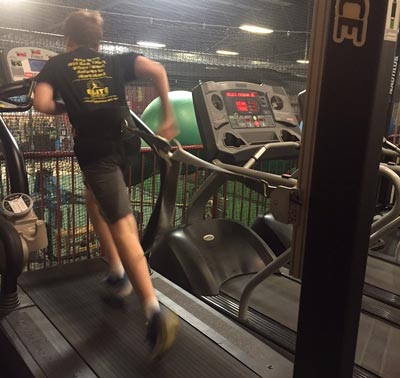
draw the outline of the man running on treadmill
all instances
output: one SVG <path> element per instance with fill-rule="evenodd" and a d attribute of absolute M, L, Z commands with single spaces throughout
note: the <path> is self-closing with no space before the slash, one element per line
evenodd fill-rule
<path fill-rule="evenodd" d="M 151 348 L 151 357 L 157 357 L 168 349 L 175 339 L 178 323 L 177 316 L 168 311 L 161 311 L 151 280 L 146 259 L 138 237 L 137 226 L 132 211 L 123 173 L 129 165 L 132 156 L 139 152 L 140 142 L 137 136 L 126 131 L 135 127 L 126 102 L 124 84 L 138 78 L 151 78 L 160 97 L 163 111 L 163 120 L 157 133 L 169 140 L 177 135 L 172 108 L 168 100 L 169 85 L 166 71 L 162 65 L 133 52 L 108 56 L 99 52 L 99 47 L 103 34 L 103 20 L 101 14 L 96 11 L 81 10 L 71 14 L 65 21 L 66 52 L 50 59 L 36 79 L 37 83 L 34 99 L 34 107 L 37 111 L 52 115 L 67 112 L 74 131 L 74 151 L 82 172 L 86 186 L 86 206 L 100 243 L 101 250 L 105 253 L 109 264 L 109 273 L 104 283 L 119 297 L 125 297 L 132 292 L 132 283 L 142 303 L 147 323 L 147 340 Z M 60 95 L 65 104 L 54 101 L 55 94 Z"/>

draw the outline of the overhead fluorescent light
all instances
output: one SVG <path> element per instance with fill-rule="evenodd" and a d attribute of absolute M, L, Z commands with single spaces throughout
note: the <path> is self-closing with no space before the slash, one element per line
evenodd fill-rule
<path fill-rule="evenodd" d="M 269 34 L 274 32 L 273 30 L 268 28 L 256 26 L 254 25 L 244 24 L 239 27 L 239 28 L 244 31 L 257 34 Z"/>
<path fill-rule="evenodd" d="M 0 4 L 5 5 L 11 5 L 12 3 L 14 4 L 19 1 L 11 0 L 0 0 Z"/>
<path fill-rule="evenodd" d="M 137 45 L 144 47 L 155 48 L 162 48 L 166 47 L 166 45 L 161 43 L 152 42 L 144 41 L 139 41 L 138 40 Z"/>
<path fill-rule="evenodd" d="M 309 64 L 309 60 L 302 59 L 298 59 L 296 62 L 300 64 Z"/>
<path fill-rule="evenodd" d="M 237 52 L 225 50 L 217 50 L 216 53 L 220 55 L 235 56 L 240 54 Z"/>

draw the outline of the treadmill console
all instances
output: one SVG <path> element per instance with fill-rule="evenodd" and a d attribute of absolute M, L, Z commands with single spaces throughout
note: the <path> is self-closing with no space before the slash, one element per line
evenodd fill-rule
<path fill-rule="evenodd" d="M 0 137 L 10 178 L 14 174 L 14 184 L 10 186 L 12 191 L 26 191 L 27 193 L 12 193 L 6 196 L 0 203 L 0 212 L 13 226 L 19 234 L 23 248 L 25 263 L 28 257 L 28 252 L 36 251 L 47 247 L 48 241 L 45 222 L 38 219 L 32 208 L 33 204 L 32 198 L 27 194 L 28 190 L 25 167 L 22 154 L 6 125 L 4 121 L 0 116 Z M 34 84 L 32 80 L 42 69 L 48 60 L 57 54 L 49 50 L 29 47 L 20 47 L 2 51 L 0 57 L 2 65 L 2 78 L 5 82 L 0 87 L 0 112 L 22 112 L 30 109 L 32 105 L 32 95 Z"/>
<path fill-rule="evenodd" d="M 3 69 L 6 82 L 9 83 L 35 77 L 41 70 L 49 59 L 57 54 L 54 52 L 46 49 L 29 47 L 18 47 L 3 51 Z"/>
<path fill-rule="evenodd" d="M 242 82 L 206 82 L 195 87 L 193 91 L 193 101 L 201 138 L 209 160 L 219 159 L 226 163 L 237 164 L 245 162 L 251 157 L 265 144 L 286 141 L 299 141 L 301 132 L 288 96 L 283 87 L 275 87 L 267 85 Z M 266 155 L 262 159 L 293 158 L 298 156 L 291 156 Z"/>

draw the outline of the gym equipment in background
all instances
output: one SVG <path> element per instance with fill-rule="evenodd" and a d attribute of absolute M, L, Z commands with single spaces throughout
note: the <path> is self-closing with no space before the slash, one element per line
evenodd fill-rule
<path fill-rule="evenodd" d="M 274 254 L 269 245 L 250 228 L 233 220 L 223 219 L 204 219 L 204 209 L 207 201 L 219 187 L 229 179 L 229 175 L 213 172 L 193 196 L 184 225 L 171 229 L 161 229 L 159 238 L 151 249 L 150 260 L 152 268 L 228 316 L 240 321 L 244 325 L 290 353 L 294 353 L 294 343 L 300 292 L 299 282 L 292 278 L 284 267 L 291 257 L 291 250 L 287 247 L 278 257 Z M 255 177 L 265 184 L 264 193 L 270 197 L 274 214 L 285 215 L 290 219 L 289 203 L 290 189 L 296 190 L 297 181 L 294 176 L 284 175 L 280 176 L 251 169 L 256 161 L 263 159 L 295 158 L 299 152 L 300 131 L 296 121 L 292 120 L 289 101 L 285 98 L 281 89 L 240 82 L 202 83 L 193 90 L 193 97 L 200 131 L 207 156 L 219 167 L 234 173 Z M 364 294 L 362 328 L 369 322 L 368 313 L 381 320 L 376 320 L 379 329 L 389 332 L 399 325 L 395 307 L 388 303 L 378 303 Z M 359 348 L 364 348 L 372 341 L 362 336 L 359 340 Z M 397 183 L 399 179 L 391 170 L 383 169 Z M 385 222 L 396 217 L 393 213 L 385 218 Z M 285 186 L 285 196 L 279 196 Z M 375 362 L 380 366 L 379 357 Z M 360 368 L 356 364 L 355 373 Z"/>

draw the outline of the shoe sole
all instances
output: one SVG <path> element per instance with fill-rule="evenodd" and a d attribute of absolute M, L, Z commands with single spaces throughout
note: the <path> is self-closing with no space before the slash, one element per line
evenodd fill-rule
<path fill-rule="evenodd" d="M 161 327 L 160 334 L 150 354 L 150 359 L 153 360 L 159 358 L 170 349 L 174 342 L 176 338 L 177 331 L 179 326 L 179 319 L 177 315 L 171 312 L 166 313 L 164 321 L 162 321 Z"/>

